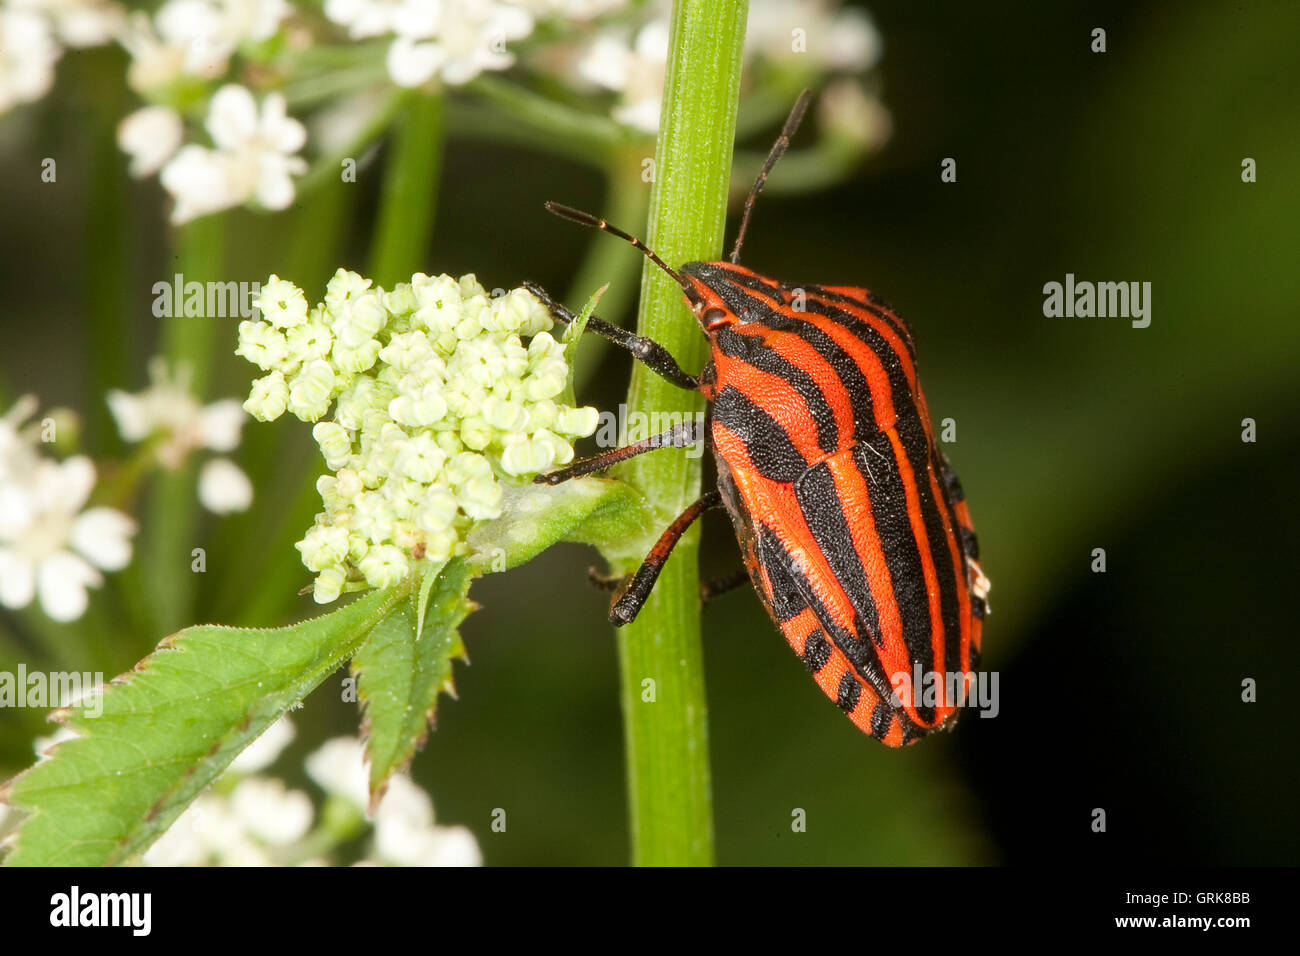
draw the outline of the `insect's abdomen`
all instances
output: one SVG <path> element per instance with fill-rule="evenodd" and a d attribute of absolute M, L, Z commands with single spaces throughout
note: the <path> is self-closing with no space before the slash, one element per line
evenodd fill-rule
<path fill-rule="evenodd" d="M 915 370 L 911 335 L 904 324 L 862 290 L 806 288 L 802 312 L 791 308 L 791 293 L 763 283 L 734 289 L 727 308 L 744 319 L 713 334 L 714 365 L 705 389 L 713 403 L 712 435 L 724 499 L 733 518 L 756 587 L 783 634 L 825 692 L 864 731 L 896 747 L 949 722 L 957 710 L 950 680 L 931 698 L 909 693 L 915 673 L 964 676 L 977 664 L 985 584 L 977 566 L 975 540 L 959 485 L 935 443 Z"/>

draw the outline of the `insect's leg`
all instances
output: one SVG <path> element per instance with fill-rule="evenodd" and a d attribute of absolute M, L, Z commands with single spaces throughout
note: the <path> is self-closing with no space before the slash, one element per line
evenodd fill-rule
<path fill-rule="evenodd" d="M 587 322 L 586 331 L 600 335 L 626 351 L 669 382 L 687 390 L 699 390 L 699 379 L 683 371 L 671 354 L 661 345 L 652 340 L 635 334 L 592 315 Z M 567 324 L 575 320 L 576 316 L 567 307 L 551 298 L 540 286 L 526 281 L 523 286 L 541 301 L 555 318 Z"/>
<path fill-rule="evenodd" d="M 593 566 L 588 568 L 588 582 L 600 590 L 611 592 L 616 591 L 626 576 L 612 575 L 607 575 L 598 571 L 596 567 Z"/>
<path fill-rule="evenodd" d="M 962 548 L 969 574 L 971 621 L 970 630 L 969 661 L 971 668 L 978 667 L 981 656 L 983 619 L 990 611 L 988 599 L 991 583 L 979 564 L 979 545 L 961 484 L 946 457 L 936 446 L 935 457 L 939 464 L 942 481 L 953 504 L 953 510 L 958 526 Z"/>
<path fill-rule="evenodd" d="M 939 464 L 940 478 L 953 504 L 960 532 L 962 547 L 968 559 L 974 560 L 979 558 L 978 541 L 971 522 L 968 507 L 965 503 L 964 491 L 959 480 L 947 458 L 937 446 L 933 446 L 935 458 Z"/>
<path fill-rule="evenodd" d="M 715 598 L 750 583 L 750 577 L 747 570 L 742 569 L 729 574 L 701 583 L 700 592 L 701 603 L 706 604 Z"/>
<path fill-rule="evenodd" d="M 536 476 L 534 483 L 554 485 L 572 479 L 607 469 L 615 464 L 644 453 L 664 447 L 689 447 L 699 441 L 703 432 L 703 423 L 693 418 L 675 425 L 669 430 L 589 458 L 578 461 L 560 470 Z"/>
<path fill-rule="evenodd" d="M 663 533 L 637 571 L 618 588 L 610 608 L 609 619 L 616 627 L 632 622 L 647 599 L 668 557 L 682 535 L 697 518 L 704 512 L 721 506 L 721 493 L 715 490 L 705 494 L 681 513 Z"/>

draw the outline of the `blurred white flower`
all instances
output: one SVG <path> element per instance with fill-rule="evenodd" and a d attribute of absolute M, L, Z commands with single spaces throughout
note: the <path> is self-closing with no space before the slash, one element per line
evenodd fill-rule
<path fill-rule="evenodd" d="M 858 9 L 842 7 L 838 0 L 752 0 L 749 6 L 748 28 L 744 50 L 746 67 L 757 61 L 800 67 L 811 73 L 848 73 L 866 71 L 878 62 L 882 46 L 880 35 L 867 15 Z M 664 0 L 651 0 L 639 8 L 640 26 L 608 25 L 595 34 L 572 63 L 577 80 L 620 94 L 611 116 L 621 124 L 650 134 L 658 130 L 669 39 L 669 8 Z M 563 0 L 523 0 L 540 17 L 540 9 L 552 5 L 564 6 Z M 564 70 L 564 58 L 551 55 L 547 60 L 553 69 Z"/>
<path fill-rule="evenodd" d="M 433 805 L 428 793 L 403 774 L 391 777 L 386 793 L 374 813 L 374 858 L 363 863 L 408 866 L 477 866 L 482 864 L 481 852 L 473 835 L 465 827 L 440 827 L 435 825 Z M 355 737 L 339 737 L 328 741 L 308 757 L 306 763 L 308 775 L 329 794 L 340 797 L 363 813 L 369 801 L 367 772 L 363 744 Z"/>
<path fill-rule="evenodd" d="M 13 483 L 28 481 L 41 458 L 35 447 L 35 437 L 29 428 L 25 429 L 24 424 L 37 410 L 38 404 L 34 395 L 28 394 L 20 397 L 10 409 L 0 416 L 0 489 L 4 488 L 6 482 Z M 0 490 L 0 533 L 3 528 L 3 492 Z"/>
<path fill-rule="evenodd" d="M 234 866 L 265 866 L 271 863 L 269 855 L 245 828 L 245 821 L 234 813 L 227 798 L 214 793 L 207 793 L 200 796 L 175 820 L 171 826 L 143 855 L 142 862 L 147 866 L 190 866 L 211 865 Z"/>
<path fill-rule="evenodd" d="M 226 73 L 231 55 L 245 42 L 266 40 L 277 31 L 281 22 L 293 9 L 283 0 L 167 0 L 151 19 L 146 13 L 138 11 L 130 17 L 118 38 L 133 59 L 127 74 L 130 85 L 142 94 L 158 93 L 185 76 L 213 80 Z"/>
<path fill-rule="evenodd" d="M 207 509 L 218 515 L 247 510 L 251 505 L 253 497 L 253 487 L 247 475 L 228 459 L 216 458 L 205 463 L 200 472 L 198 490 L 199 502 Z"/>
<path fill-rule="evenodd" d="M 24 10 L 43 15 L 49 20 L 60 42 L 67 47 L 84 48 L 103 45 L 113 40 L 125 20 L 125 8 L 111 0 L 6 0 L 6 7 L 17 10 Z"/>
<path fill-rule="evenodd" d="M 215 79 L 224 74 L 234 47 L 223 34 L 220 14 L 213 5 L 200 0 L 171 0 L 160 8 L 152 19 L 143 11 L 132 13 L 118 40 L 132 57 L 127 76 L 129 85 L 143 95 L 157 94 L 184 77 Z"/>
<path fill-rule="evenodd" d="M 368 774 L 366 769 L 364 746 L 356 737 L 337 737 L 326 742 L 306 758 L 305 765 L 308 776 L 327 793 L 344 799 L 363 814 L 369 803 Z"/>
<path fill-rule="evenodd" d="M 183 370 L 171 376 L 164 359 L 156 356 L 149 364 L 150 386 L 140 393 L 111 390 L 107 396 L 109 408 L 123 438 L 132 444 L 154 437 L 158 442 L 155 453 L 159 462 L 170 470 L 177 470 L 191 453 L 202 450 L 229 453 L 239 445 L 242 427 L 247 417 L 238 399 L 220 400 L 204 406 L 190 393 L 188 374 Z M 251 504 L 253 493 L 251 482 L 239 468 L 227 459 L 217 458 L 207 462 L 200 473 L 198 495 L 204 507 L 218 514 L 244 510 Z"/>
<path fill-rule="evenodd" d="M 89 601 L 85 589 L 103 584 L 100 570 L 118 570 L 129 563 L 135 524 L 128 516 L 107 507 L 84 509 L 96 479 L 94 464 L 82 455 L 59 462 L 40 456 L 18 426 L 34 404 L 25 400 L 0 420 L 0 604 L 13 609 L 26 607 L 36 597 L 47 615 L 58 621 L 72 621 L 82 616 Z"/>
<path fill-rule="evenodd" d="M 819 98 L 817 116 L 819 124 L 829 135 L 864 146 L 877 147 L 889 138 L 892 126 L 889 112 L 879 100 L 867 94 L 857 79 L 844 77 L 829 83 Z"/>
<path fill-rule="evenodd" d="M 243 774 L 257 773 L 273 764 L 283 750 L 296 737 L 296 728 L 288 717 L 282 717 L 270 725 L 256 740 L 242 751 L 231 763 L 228 769 L 232 772 Z"/>
<path fill-rule="evenodd" d="M 4 113 L 16 105 L 36 100 L 45 95 L 53 84 L 55 65 L 62 52 L 54 38 L 49 23 L 39 15 L 28 11 L 0 7 L 0 113 Z"/>
<path fill-rule="evenodd" d="M 613 111 L 613 116 L 620 123 L 645 132 L 654 132 L 658 129 L 669 41 L 669 25 L 666 19 L 656 18 L 645 24 L 632 39 L 625 34 L 607 32 L 597 36 L 578 63 L 578 72 L 581 77 L 604 88 L 621 94 L 619 105 Z"/>
<path fill-rule="evenodd" d="M 861 9 L 844 7 L 832 0 L 752 0 L 749 9 L 746 38 L 746 57 L 760 57 L 779 61 L 799 57 L 810 59 L 809 68 L 845 72 L 865 71 L 875 65 L 881 54 L 882 40 L 870 18 Z"/>
<path fill-rule="evenodd" d="M 150 866 L 264 866 L 294 860 L 298 866 L 331 865 L 327 848 L 360 832 L 328 812 L 318 816 L 308 795 L 273 777 L 247 776 L 223 793 L 222 786 L 200 796 L 144 855 L 143 863 Z M 481 866 L 482 855 L 473 834 L 465 827 L 439 827 L 434 824 L 433 804 L 427 793 L 405 776 L 395 776 L 374 817 L 371 855 L 356 865 Z M 362 742 L 353 736 L 331 739 L 307 758 L 307 772 L 332 798 L 341 798 L 356 809 L 355 826 L 360 826 L 367 800 L 367 775 Z M 287 719 L 280 719 L 256 744 L 279 749 L 293 733 Z M 239 772 L 238 759 L 229 769 Z"/>
<path fill-rule="evenodd" d="M 293 7 L 285 0 L 224 0 L 220 4 L 223 11 L 224 28 L 227 34 L 236 38 L 240 42 L 249 41 L 260 42 L 270 38 L 277 32 L 283 20 L 293 13 Z"/>
<path fill-rule="evenodd" d="M 375 854 L 380 862 L 404 866 L 478 866 L 482 864 L 481 852 L 472 834 L 464 827 L 438 827 L 434 825 L 433 804 L 427 793 L 405 776 L 397 775 L 391 779 L 389 789 L 375 813 Z"/>
<path fill-rule="evenodd" d="M 629 0 L 515 0 L 518 5 L 527 9 L 539 20 L 554 17 L 577 21 L 587 21 L 627 6 Z"/>
<path fill-rule="evenodd" d="M 190 452 L 203 449 L 229 453 L 239 444 L 241 427 L 246 418 L 239 400 L 229 399 L 202 406 L 189 390 L 189 378 L 184 369 L 173 376 L 169 373 L 165 359 L 157 356 L 149 362 L 150 386 L 138 394 L 113 389 L 106 395 L 110 410 L 124 439 L 129 442 L 138 442 L 157 434 L 163 437 L 157 453 L 162 465 L 173 470 L 179 467 Z"/>
<path fill-rule="evenodd" d="M 428 0 L 424 2 L 408 0 L 326 0 L 324 10 L 328 19 L 348 29 L 349 36 L 355 39 L 367 38 L 397 32 L 398 21 L 417 16 L 421 8 L 436 21 L 438 0 Z"/>
<path fill-rule="evenodd" d="M 436 76 L 449 85 L 462 85 L 485 71 L 504 70 L 515 64 L 515 56 L 506 49 L 509 42 L 527 37 L 534 28 L 534 17 L 527 4 L 485 0 L 326 0 L 326 17 L 346 28 L 354 39 L 392 34 L 396 36 L 388 51 L 387 64 L 392 82 L 405 87 L 419 86 Z"/>
<path fill-rule="evenodd" d="M 253 200 L 266 208 L 278 210 L 289 206 L 295 195 L 292 177 L 306 172 L 306 161 L 295 155 L 307 141 L 303 124 L 288 116 L 285 98 L 279 93 L 267 94 L 259 107 L 250 90 L 231 83 L 219 89 L 210 102 L 206 125 L 216 149 L 187 144 L 162 170 L 161 183 L 177 202 L 171 220 L 178 223 Z"/>
<path fill-rule="evenodd" d="M 183 125 L 180 115 L 172 108 L 160 106 L 147 106 L 130 114 L 120 122 L 117 132 L 117 141 L 120 148 L 131 157 L 129 171 L 133 177 L 142 178 L 156 173 L 176 152 L 183 138 Z"/>
<path fill-rule="evenodd" d="M 230 808 L 232 815 L 245 832 L 272 846 L 284 846 L 300 840 L 311 828 L 314 812 L 310 798 L 301 791 L 287 789 L 283 781 L 270 778 L 250 777 L 237 784 L 230 797 Z"/>

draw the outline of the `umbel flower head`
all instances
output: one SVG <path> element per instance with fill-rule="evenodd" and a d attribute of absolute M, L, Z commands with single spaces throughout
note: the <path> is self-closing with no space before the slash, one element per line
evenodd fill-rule
<path fill-rule="evenodd" d="M 345 590 L 388 586 L 402 580 L 419 560 L 442 561 L 467 552 L 466 536 L 475 524 L 502 516 L 503 483 L 524 484 L 539 472 L 573 460 L 572 441 L 596 431 L 598 411 L 564 403 L 570 373 L 563 346 L 551 336 L 552 318 L 538 300 L 522 288 L 491 297 L 474 276 L 418 275 L 388 292 L 355 273 L 340 269 L 328 283 L 324 302 L 310 308 L 302 289 L 273 275 L 262 288 L 259 303 L 262 320 L 241 322 L 237 352 L 268 373 L 254 381 L 244 408 L 257 419 L 269 422 L 287 412 L 315 425 L 313 432 L 329 471 L 316 482 L 325 508 L 297 547 L 307 568 L 316 573 L 315 600 L 327 604 Z"/>

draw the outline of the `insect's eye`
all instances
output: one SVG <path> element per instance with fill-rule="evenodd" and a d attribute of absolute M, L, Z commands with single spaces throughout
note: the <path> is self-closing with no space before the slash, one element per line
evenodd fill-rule
<path fill-rule="evenodd" d="M 701 317 L 701 321 L 704 326 L 708 328 L 725 321 L 728 317 L 726 310 L 717 307 L 713 307 L 706 310 Z"/>

